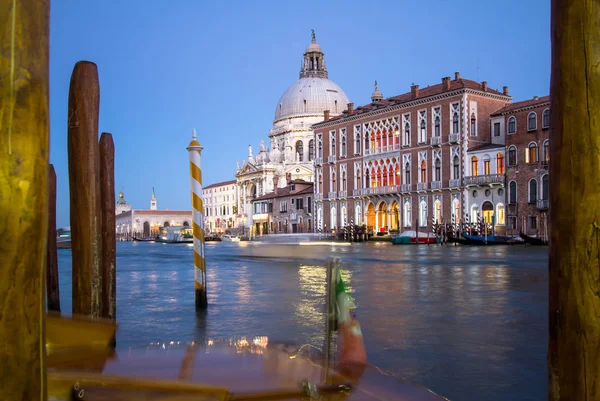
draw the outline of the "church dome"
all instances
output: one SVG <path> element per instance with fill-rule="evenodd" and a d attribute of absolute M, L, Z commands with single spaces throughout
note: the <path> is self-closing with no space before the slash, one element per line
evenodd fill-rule
<path fill-rule="evenodd" d="M 344 91 L 335 83 L 327 78 L 310 77 L 300 79 L 291 85 L 283 94 L 279 100 L 275 113 L 275 121 L 288 117 L 303 115 L 312 115 L 317 114 L 322 115 L 325 110 L 330 110 L 332 115 L 338 114 L 345 110 L 349 100 Z"/>
<path fill-rule="evenodd" d="M 319 44 L 318 44 L 314 42 L 310 44 L 309 44 L 306 49 L 305 53 L 310 53 L 314 52 L 323 53 L 323 52 Z"/>

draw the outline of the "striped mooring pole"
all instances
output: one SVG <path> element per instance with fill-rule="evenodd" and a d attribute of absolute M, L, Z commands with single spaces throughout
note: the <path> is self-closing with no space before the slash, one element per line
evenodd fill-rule
<path fill-rule="evenodd" d="M 206 276 L 206 266 L 204 254 L 204 224 L 202 192 L 201 152 L 203 148 L 197 140 L 195 129 L 193 129 L 192 140 L 187 148 L 190 156 L 190 175 L 193 215 L 193 224 L 192 222 L 193 231 L 194 269 L 195 301 L 196 310 L 207 309 Z"/>

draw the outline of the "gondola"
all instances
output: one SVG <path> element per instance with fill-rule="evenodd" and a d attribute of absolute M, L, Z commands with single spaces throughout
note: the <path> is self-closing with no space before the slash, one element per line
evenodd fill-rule
<path fill-rule="evenodd" d="M 541 246 L 542 245 L 548 245 L 548 242 L 542 239 L 543 238 L 532 237 L 527 235 L 520 231 L 519 235 L 524 241 L 526 244 L 531 245 Z"/>

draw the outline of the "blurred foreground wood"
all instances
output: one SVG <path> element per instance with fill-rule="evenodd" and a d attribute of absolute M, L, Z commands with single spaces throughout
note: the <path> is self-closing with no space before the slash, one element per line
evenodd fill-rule
<path fill-rule="evenodd" d="M 552 67 L 551 90 L 550 185 L 549 314 L 549 400 L 600 401 L 600 28 L 600 0 L 552 0 Z"/>
<path fill-rule="evenodd" d="M 0 1 L 0 70 L 2 74 L 0 93 L 0 230 L 2 234 L 0 246 L 0 401 L 36 401 L 46 399 L 44 352 L 45 289 L 44 284 L 48 209 L 47 198 L 49 135 L 48 97 L 49 51 L 49 2 L 45 0 Z"/>
<path fill-rule="evenodd" d="M 57 181 L 54 166 L 50 163 L 48 173 L 48 221 L 46 273 L 46 286 L 48 310 L 60 312 L 59 280 L 58 275 L 57 241 L 56 218 L 56 193 Z"/>

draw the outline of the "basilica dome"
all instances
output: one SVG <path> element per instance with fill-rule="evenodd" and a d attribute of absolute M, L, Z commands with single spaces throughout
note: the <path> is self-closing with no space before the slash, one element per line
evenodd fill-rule
<path fill-rule="evenodd" d="M 332 115 L 338 114 L 345 110 L 349 101 L 348 97 L 342 89 L 335 83 L 327 78 L 311 77 L 301 78 L 290 86 L 283 94 L 279 100 L 275 114 L 275 121 L 288 117 L 300 115 L 312 115 L 317 114 L 322 115 L 325 110 L 330 110 Z"/>
<path fill-rule="evenodd" d="M 300 71 L 300 79 L 287 88 L 277 103 L 275 114 L 275 122 L 290 117 L 323 115 L 324 110 L 329 110 L 332 115 L 340 114 L 343 110 L 346 110 L 349 99 L 342 89 L 335 83 L 329 79 L 323 51 L 316 41 L 313 30 L 312 41 L 306 49 Z"/>

